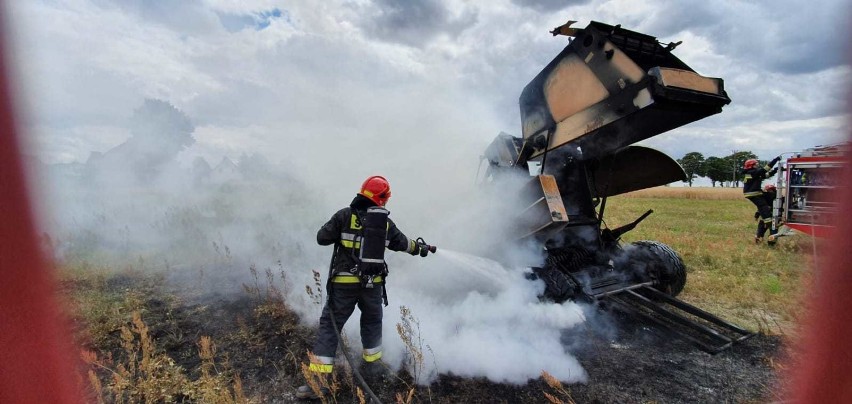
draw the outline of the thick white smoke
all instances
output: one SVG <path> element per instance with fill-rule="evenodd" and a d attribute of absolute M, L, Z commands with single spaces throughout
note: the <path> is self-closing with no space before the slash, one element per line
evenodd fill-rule
<path fill-rule="evenodd" d="M 540 252 L 517 248 L 507 243 L 513 213 L 518 210 L 513 194 L 522 178 L 484 188 L 473 184 L 479 150 L 469 147 L 445 157 L 425 149 L 382 147 L 389 160 L 419 162 L 415 170 L 373 169 L 368 162 L 350 171 L 334 163 L 334 153 L 364 153 L 371 145 L 327 152 L 327 158 L 314 163 L 332 170 L 302 176 L 311 167 L 276 164 L 257 154 L 210 163 L 201 157 L 181 162 L 178 153 L 191 154 L 195 132 L 186 115 L 168 103 L 149 99 L 133 116 L 129 140 L 102 154 L 96 154 L 84 164 L 53 166 L 47 171 L 49 200 L 54 201 L 48 233 L 59 257 L 169 270 L 171 280 L 219 294 L 240 293 L 242 284 L 252 282 L 249 267 L 270 268 L 284 276 L 288 301 L 308 325 L 317 323 L 320 307 L 304 290 L 314 286 L 313 271 L 321 272 L 324 283 L 332 248 L 316 245 L 315 232 L 337 210 L 348 205 L 366 174 L 384 174 L 390 179 L 394 195 L 388 206 L 398 227 L 411 238 L 421 236 L 440 249 L 426 259 L 388 251 L 390 270 L 388 291 L 390 303 L 385 312 L 384 333 L 385 361 L 394 368 L 401 367 L 407 351 L 396 329 L 404 305 L 419 324 L 418 340 L 425 346 L 421 383 L 430 381 L 439 373 L 486 377 L 494 381 L 522 383 L 546 370 L 564 381 L 584 381 L 585 372 L 560 341 L 561 332 L 584 320 L 579 308 L 573 303 L 558 304 L 538 302 L 544 285 L 524 279 L 526 265 L 540 264 Z M 346 327 L 355 350 L 359 347 L 357 311 Z M 309 150 L 328 145 L 324 140 L 302 143 Z M 469 253 L 498 257 L 513 268 Z M 439 135 L 433 142 L 449 141 Z"/>
<path fill-rule="evenodd" d="M 515 245 L 511 242 L 513 218 L 521 208 L 514 193 L 530 178 L 523 175 L 490 185 L 473 185 L 473 169 L 469 185 L 459 186 L 447 181 L 411 194 L 396 191 L 388 206 L 398 227 L 411 238 L 421 236 L 438 247 L 438 252 L 423 258 L 388 251 L 387 256 L 391 273 L 388 279 L 389 306 L 385 310 L 384 333 L 385 362 L 397 369 L 410 354 L 396 330 L 401 321 L 400 308 L 406 307 L 419 326 L 415 336 L 424 356 L 419 382 L 430 382 L 439 372 L 471 377 L 485 377 L 497 382 L 523 383 L 539 376 L 543 369 L 566 382 L 584 381 L 587 374 L 561 341 L 562 333 L 585 320 L 580 308 L 572 302 L 561 304 L 541 302 L 538 297 L 545 285 L 525 279 L 526 265 L 541 265 L 542 255 L 534 246 Z M 453 203 L 433 202 L 412 215 L 400 218 L 394 213 L 396 205 L 410 204 L 435 187 L 440 187 L 453 197 Z M 291 302 L 302 301 L 297 305 L 309 324 L 316 324 L 319 308 L 297 286 L 290 297 Z M 358 351 L 358 310 L 345 327 L 353 349 Z M 336 209 L 347 205 L 356 188 L 350 186 L 348 195 L 315 226 L 314 232 Z M 321 250 L 322 273 L 326 271 L 332 248 L 326 247 Z M 482 256 L 499 257 L 504 264 Z"/>
<path fill-rule="evenodd" d="M 494 261 L 445 249 L 439 251 L 429 262 L 423 261 L 397 269 L 390 280 L 392 297 L 387 316 L 399 323 L 399 306 L 406 306 L 420 323 L 420 338 L 432 349 L 424 351 L 425 381 L 435 374 L 433 370 L 465 376 L 484 376 L 494 381 L 520 383 L 539 376 L 544 369 L 564 381 L 582 381 L 587 376 L 576 359 L 567 352 L 560 341 L 561 333 L 583 321 L 583 316 L 578 305 L 570 302 L 560 304 L 539 302 L 538 296 L 543 290 L 543 285 L 526 280 L 522 268 L 507 268 Z M 406 351 L 399 338 L 395 338 L 394 321 L 385 321 L 387 358 L 390 363 L 400 363 Z"/>

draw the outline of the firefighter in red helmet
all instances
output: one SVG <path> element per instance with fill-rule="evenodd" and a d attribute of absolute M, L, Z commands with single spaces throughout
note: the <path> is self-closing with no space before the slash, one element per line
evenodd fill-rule
<path fill-rule="evenodd" d="M 768 204 L 764 196 L 764 192 L 761 188 L 763 180 L 774 175 L 778 168 L 773 166 L 781 159 L 779 155 L 762 167 L 756 159 L 750 159 L 745 161 L 743 168 L 743 195 L 756 206 L 758 210 L 759 220 L 757 231 L 755 235 L 754 241 L 758 244 L 762 242 L 767 229 L 771 229 L 772 217 L 772 212 L 771 203 Z M 775 234 L 776 230 L 772 230 L 771 235 Z"/>
<path fill-rule="evenodd" d="M 371 176 L 365 180 L 361 187 L 359 194 L 368 198 L 374 202 L 378 206 L 384 207 L 391 195 L 390 187 L 388 182 L 383 176 Z"/>
<path fill-rule="evenodd" d="M 363 367 L 372 373 L 381 372 L 383 303 L 387 306 L 387 297 L 385 288 L 388 272 L 383 256 L 385 248 L 425 257 L 436 249 L 419 238 L 415 240 L 405 236 L 388 216 L 389 212 L 384 208 L 391 196 L 391 190 L 388 181 L 383 176 L 371 176 L 364 181 L 358 193 L 349 205 L 335 213 L 317 232 L 317 242 L 321 245 L 335 245 L 327 285 L 327 300 L 321 314 L 319 328 L 308 367 L 313 376 L 328 379 L 333 369 L 334 360 L 339 340 L 338 334 L 356 307 L 360 309 L 360 333 L 363 350 Z M 319 394 L 327 394 L 327 388 L 317 392 L 307 385 L 297 388 L 296 397 L 302 399 L 317 399 Z"/>

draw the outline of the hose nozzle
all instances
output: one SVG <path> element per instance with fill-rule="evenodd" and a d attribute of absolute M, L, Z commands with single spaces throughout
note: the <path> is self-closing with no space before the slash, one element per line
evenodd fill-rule
<path fill-rule="evenodd" d="M 422 237 L 418 237 L 415 242 L 420 246 L 421 250 L 424 250 L 432 253 L 436 253 L 437 249 L 437 247 L 433 245 L 428 245 Z M 425 252 L 424 252 L 420 254 L 425 257 Z"/>

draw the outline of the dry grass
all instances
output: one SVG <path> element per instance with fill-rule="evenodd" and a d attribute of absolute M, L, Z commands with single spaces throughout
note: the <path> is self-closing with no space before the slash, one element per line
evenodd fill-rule
<path fill-rule="evenodd" d="M 86 346 L 108 346 L 114 344 L 114 336 L 130 319 L 130 313 L 141 310 L 144 304 L 145 290 L 115 287 L 111 287 L 110 283 L 114 283 L 118 280 L 141 279 L 136 271 L 130 269 L 120 274 L 110 268 L 94 265 L 84 262 L 63 268 L 62 275 L 64 307 L 68 310 L 68 314 L 77 324 L 78 339 Z"/>
<path fill-rule="evenodd" d="M 400 306 L 400 322 L 396 324 L 396 330 L 405 347 L 405 356 L 403 362 L 403 366 L 412 375 L 413 386 L 401 379 L 405 387 L 406 393 L 397 393 L 395 397 L 396 402 L 400 404 L 407 404 L 413 402 L 417 390 L 416 385 L 422 381 L 426 356 L 423 347 L 431 353 L 431 346 L 425 345 L 421 335 L 420 324 L 409 308 L 405 306 Z M 427 386 L 426 391 L 430 402 L 431 400 L 431 388 Z"/>
<path fill-rule="evenodd" d="M 400 392 L 396 393 L 395 398 L 395 402 L 398 404 L 409 404 L 413 402 L 415 396 L 415 392 L 416 392 L 415 388 L 410 388 L 405 395 Z"/>
<path fill-rule="evenodd" d="M 631 192 L 621 196 L 628 198 L 667 198 L 688 199 L 693 200 L 697 199 L 706 200 L 738 200 L 743 199 L 742 193 L 742 189 L 738 187 L 734 188 L 726 187 L 667 187 L 663 186 Z"/>
<path fill-rule="evenodd" d="M 230 365 L 232 359 L 243 371 L 255 372 L 258 368 L 273 366 L 281 372 L 293 375 L 298 367 L 295 351 L 302 352 L 301 348 L 285 343 L 281 347 L 283 359 L 274 358 L 266 365 L 266 356 L 255 356 L 265 350 L 271 338 L 299 339 L 305 335 L 298 323 L 298 319 L 287 306 L 271 268 L 265 271 L 266 282 L 254 266 L 250 270 L 255 282 L 242 286 L 252 304 L 232 306 L 236 317 L 233 325 L 204 324 L 195 318 L 209 315 L 207 305 L 190 305 L 174 292 L 164 288 L 164 278 L 158 272 L 129 269 L 115 271 L 77 262 L 62 268 L 64 290 L 69 309 L 78 327 L 76 336 L 85 348 L 81 355 L 88 368 L 84 372 L 83 380 L 90 392 L 89 401 L 114 403 L 133 402 L 176 402 L 239 403 L 252 402 L 245 392 L 243 381 Z M 209 332 L 224 344 L 221 354 Z M 182 289 L 180 293 L 192 295 L 197 291 Z M 255 360 L 249 368 L 245 366 L 247 358 Z M 257 391 L 257 379 L 248 384 Z M 285 367 L 289 360 L 293 363 L 292 370 Z M 286 278 L 282 267 L 281 280 Z M 248 322 L 243 315 L 252 317 Z"/>
<path fill-rule="evenodd" d="M 412 376 L 415 383 L 419 382 L 422 374 L 424 363 L 423 342 L 420 335 L 420 329 L 419 322 L 413 315 L 408 307 L 404 306 L 400 306 L 400 322 L 396 324 L 396 329 L 398 334 L 406 347 L 406 353 L 404 361 L 404 366 L 408 369 Z"/>
<path fill-rule="evenodd" d="M 575 402 L 571 396 L 570 392 L 571 391 L 564 387 L 562 383 L 546 371 L 542 371 L 541 377 L 548 386 L 553 392 L 553 394 L 544 391 L 543 394 L 548 403 L 555 404 L 575 404 Z"/>
<path fill-rule="evenodd" d="M 246 403 L 250 401 L 244 395 L 240 378 L 229 371 L 227 364 L 221 364 L 222 370 L 219 370 L 214 360 L 216 349 L 210 337 L 202 336 L 199 343 L 199 355 L 201 359 L 201 374 L 197 380 L 190 380 L 183 368 L 176 364 L 173 359 L 157 348 L 148 327 L 142 319 L 140 312 L 133 312 L 131 324 L 121 327 L 121 343 L 124 357 L 118 361 L 109 356 L 101 359 L 95 351 L 83 350 L 80 356 L 89 367 L 88 376 L 90 387 L 91 399 L 100 403 L 175 402 L 188 401 L 210 403 Z M 109 380 L 105 385 L 101 380 Z"/>
<path fill-rule="evenodd" d="M 656 211 L 634 230 L 624 235 L 623 241 L 658 240 L 671 246 L 682 256 L 687 267 L 688 280 L 681 298 L 747 327 L 771 333 L 788 333 L 802 312 L 807 290 L 811 282 L 812 242 L 821 242 L 800 234 L 781 238 L 777 246 L 757 245 L 753 242 L 756 223 L 753 218 L 755 207 L 738 193 L 736 199 L 724 197 L 732 193 L 732 189 L 694 188 L 657 188 L 609 199 L 605 219 L 612 228 L 631 221 L 649 209 Z M 705 194 L 706 198 L 688 197 Z"/>

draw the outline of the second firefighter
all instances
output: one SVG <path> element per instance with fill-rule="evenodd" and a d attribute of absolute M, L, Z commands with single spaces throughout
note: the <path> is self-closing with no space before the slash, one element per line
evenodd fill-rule
<path fill-rule="evenodd" d="M 759 217 L 759 221 L 754 240 L 758 244 L 762 242 L 766 231 L 770 229 L 770 239 L 774 242 L 774 236 L 778 229 L 772 229 L 772 209 L 771 204 L 767 203 L 762 186 L 763 180 L 774 175 L 779 168 L 772 168 L 780 159 L 780 155 L 764 166 L 760 166 L 758 160 L 754 159 L 750 159 L 745 161 L 743 169 L 743 195 L 757 207 Z"/>

